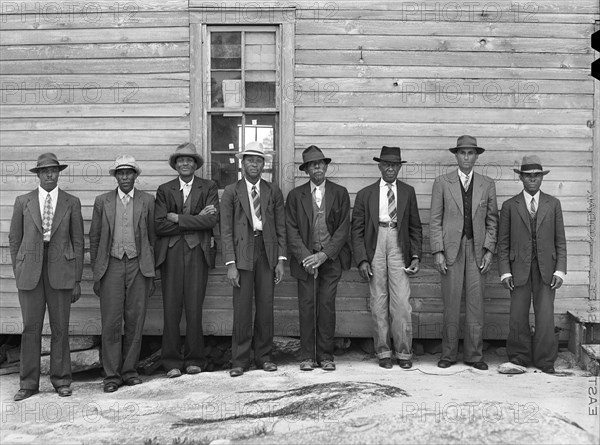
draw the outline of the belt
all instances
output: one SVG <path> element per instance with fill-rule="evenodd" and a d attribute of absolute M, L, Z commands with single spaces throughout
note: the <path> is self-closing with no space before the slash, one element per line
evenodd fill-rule
<path fill-rule="evenodd" d="M 397 226 L 397 222 L 379 222 L 379 227 L 396 228 Z"/>
<path fill-rule="evenodd" d="M 254 230 L 253 232 L 253 236 L 258 237 L 258 236 L 262 236 L 263 232 L 259 230 Z"/>

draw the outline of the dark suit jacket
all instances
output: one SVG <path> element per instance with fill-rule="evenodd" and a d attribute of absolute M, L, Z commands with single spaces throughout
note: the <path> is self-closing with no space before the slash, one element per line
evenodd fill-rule
<path fill-rule="evenodd" d="M 221 201 L 221 230 L 223 259 L 225 263 L 235 261 L 237 268 L 243 270 L 253 270 L 253 264 L 254 242 L 251 207 L 244 178 L 235 183 L 228 185 L 224 190 Z M 276 268 L 278 257 L 286 255 L 285 213 L 283 196 L 279 188 L 274 184 L 260 179 L 260 190 L 261 216 L 263 227 L 263 239 L 270 268 Z"/>
<path fill-rule="evenodd" d="M 99 282 L 104 275 L 108 266 L 114 232 L 116 209 L 116 205 L 122 205 L 116 189 L 110 192 L 97 196 L 95 200 L 89 237 L 90 241 L 90 257 L 95 282 Z M 147 277 L 155 277 L 154 256 L 154 246 L 156 238 L 154 227 L 154 198 L 148 193 L 135 189 L 133 201 L 133 221 L 136 249 L 141 273 Z"/>
<path fill-rule="evenodd" d="M 430 231 L 430 243 L 432 253 L 444 252 L 447 266 L 454 264 L 459 250 L 464 224 L 464 217 L 462 193 L 462 186 L 457 169 L 436 179 L 433 186 L 431 202 Z M 481 264 L 485 248 L 495 254 L 498 228 L 498 211 L 494 181 L 489 177 L 473 172 L 472 211 L 473 235 L 474 247 L 477 264 Z"/>
<path fill-rule="evenodd" d="M 525 199 L 522 192 L 504 202 L 500 216 L 498 247 L 499 274 L 512 273 L 515 286 L 525 285 L 529 277 L 532 255 L 532 247 L 530 218 Z M 567 250 L 562 211 L 560 201 L 556 198 L 540 191 L 540 200 L 537 212 L 537 258 L 542 278 L 545 284 L 550 284 L 555 271 L 567 272 Z"/>
<path fill-rule="evenodd" d="M 56 207 L 52 223 L 51 236 L 48 251 L 48 273 L 51 287 L 55 289 L 73 289 L 76 283 L 81 281 L 83 268 L 84 246 L 84 231 L 80 200 L 76 197 L 59 189 Z M 42 270 L 43 246 L 43 235 L 42 220 L 39 206 L 38 189 L 26 194 L 16 197 L 9 235 L 9 241 L 11 257 L 17 288 L 23 290 L 33 290 L 39 282 Z"/>
<path fill-rule="evenodd" d="M 356 197 L 352 218 L 352 241 L 353 253 L 357 266 L 364 261 L 371 263 L 375 252 L 377 241 L 379 217 L 379 197 L 380 179 L 375 183 L 359 191 Z M 397 196 L 398 240 L 405 262 L 405 266 L 409 267 L 413 257 L 421 258 L 422 250 L 422 228 L 417 203 L 415 191 L 412 186 L 397 180 Z"/>
<path fill-rule="evenodd" d="M 290 256 L 290 267 L 292 276 L 304 280 L 309 276 L 301 264 L 303 259 L 312 254 L 313 199 L 309 182 L 294 189 L 289 193 L 286 204 L 286 225 L 288 248 Z M 340 258 L 342 269 L 349 270 L 351 261 L 350 238 L 350 201 L 347 189 L 326 179 L 325 188 L 325 211 L 327 228 L 331 237 L 329 243 L 323 247 L 323 252 L 331 259 Z"/>
<path fill-rule="evenodd" d="M 217 186 L 215 182 L 195 176 L 189 198 L 191 207 L 190 215 L 183 214 L 183 197 L 178 177 L 173 180 L 159 186 L 156 197 L 155 210 L 155 229 L 158 236 L 155 250 L 156 268 L 160 267 L 166 258 L 169 245 L 170 237 L 179 237 L 187 233 L 198 233 L 200 240 L 200 244 L 209 267 L 214 267 L 214 259 L 210 254 L 212 231 L 218 220 L 219 203 Z M 217 209 L 217 213 L 212 215 L 199 215 L 203 208 L 212 204 Z M 168 222 L 166 215 L 170 212 L 178 214 L 179 223 Z"/>

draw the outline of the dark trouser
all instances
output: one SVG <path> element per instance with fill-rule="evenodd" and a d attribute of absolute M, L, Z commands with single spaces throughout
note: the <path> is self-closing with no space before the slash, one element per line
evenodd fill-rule
<path fill-rule="evenodd" d="M 557 348 L 554 330 L 554 303 L 555 291 L 548 285 L 543 282 L 539 269 L 537 259 L 534 259 L 531 264 L 529 279 L 525 285 L 515 287 L 511 294 L 509 326 L 509 335 L 507 341 L 507 353 L 509 360 L 519 359 L 526 364 L 533 362 L 534 366 L 541 368 L 554 365 L 557 355 Z M 532 295 L 535 318 L 535 333 L 532 341 L 529 324 L 529 317 Z"/>
<path fill-rule="evenodd" d="M 444 306 L 442 341 L 442 350 L 441 359 L 452 361 L 457 361 L 458 344 L 460 328 L 460 308 L 462 291 L 464 287 L 466 308 L 464 334 L 464 345 L 463 360 L 467 362 L 474 362 L 481 361 L 483 357 L 483 328 L 484 318 L 483 297 L 485 285 L 485 275 L 480 273 L 475 254 L 473 240 L 469 240 L 463 236 L 456 260 L 448 269 L 445 275 L 441 275 L 441 283 Z"/>
<path fill-rule="evenodd" d="M 50 376 L 51 383 L 56 388 L 61 386 L 70 385 L 72 381 L 69 340 L 69 324 L 72 290 L 54 289 L 50 286 L 48 274 L 48 252 L 47 245 L 45 242 L 44 247 L 41 278 L 34 290 L 22 290 L 18 291 L 23 320 L 23 330 L 21 342 L 20 365 L 20 389 L 35 390 L 39 389 L 41 345 L 41 336 L 45 312 L 47 304 L 51 331 Z"/>
<path fill-rule="evenodd" d="M 191 250 L 183 238 L 167 250 L 167 257 L 161 267 L 161 271 L 164 317 L 164 326 L 162 344 L 162 365 L 165 370 L 178 369 L 183 369 L 189 366 L 206 367 L 206 360 L 204 350 L 202 320 L 202 311 L 208 277 L 208 265 L 205 259 L 203 250 L 199 245 Z M 181 349 L 180 322 L 184 306 L 185 306 L 186 332 L 183 355 Z"/>
<path fill-rule="evenodd" d="M 313 275 L 309 275 L 305 280 L 298 280 L 298 295 L 301 347 L 301 360 L 315 359 L 318 363 L 324 360 L 333 360 L 334 340 L 336 319 L 335 306 L 335 300 L 337 292 L 337 286 L 342 274 L 342 269 L 339 257 L 334 260 L 328 260 L 319 267 L 317 279 L 317 290 L 316 351 L 317 357 L 314 357 L 315 353 L 314 286 L 315 282 Z"/>
<path fill-rule="evenodd" d="M 102 363 L 106 376 L 103 382 L 121 384 L 126 380 L 138 376 L 136 365 L 139 359 L 149 290 L 153 279 L 143 276 L 139 268 L 139 262 L 137 258 L 129 259 L 125 256 L 120 260 L 110 256 L 108 267 L 100 283 L 100 302 L 102 322 Z"/>
<path fill-rule="evenodd" d="M 233 307 L 234 311 L 232 341 L 232 367 L 248 368 L 250 364 L 250 353 L 252 345 L 254 352 L 254 360 L 257 367 L 261 367 L 266 362 L 271 361 L 271 355 L 273 336 L 273 322 L 274 271 L 269 265 L 262 236 L 257 236 L 254 240 L 253 264 L 254 270 L 239 270 L 240 276 L 240 287 L 233 287 Z M 252 311 L 253 293 L 255 301 L 255 311 L 254 326 L 252 326 Z"/>

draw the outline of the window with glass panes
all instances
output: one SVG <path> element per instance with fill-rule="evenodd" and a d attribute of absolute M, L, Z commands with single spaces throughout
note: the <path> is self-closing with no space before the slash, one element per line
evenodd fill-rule
<path fill-rule="evenodd" d="M 207 29 L 210 42 L 208 46 L 210 83 L 207 115 L 208 137 L 211 160 L 211 177 L 221 189 L 241 178 L 241 163 L 235 156 L 250 141 L 262 142 L 266 152 L 272 155 L 272 160 L 266 162 L 262 177 L 268 181 L 278 181 L 279 96 L 278 87 L 280 73 L 278 47 L 278 27 L 263 26 L 251 27 L 212 26 Z"/>

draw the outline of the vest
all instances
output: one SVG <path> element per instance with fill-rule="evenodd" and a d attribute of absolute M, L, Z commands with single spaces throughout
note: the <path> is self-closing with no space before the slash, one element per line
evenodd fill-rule
<path fill-rule="evenodd" d="M 183 237 L 191 250 L 200 244 L 200 238 L 198 233 L 194 231 L 195 232 L 184 233 Z M 191 212 L 191 206 L 190 202 L 192 193 L 191 194 L 191 190 L 188 196 L 184 203 L 183 208 L 183 214 L 189 215 Z"/>
<path fill-rule="evenodd" d="M 462 236 L 466 236 L 468 240 L 473 238 L 472 208 L 472 196 L 473 192 L 474 174 L 471 180 L 467 191 L 465 191 L 460 180 L 459 181 L 463 202 L 463 212 L 464 218 L 463 231 Z"/>
<path fill-rule="evenodd" d="M 137 253 L 135 241 L 135 235 L 133 223 L 133 210 L 134 204 L 132 198 L 125 209 L 117 192 L 116 211 L 113 238 L 111 248 L 111 256 L 112 256 L 121 260 L 125 254 L 129 259 L 137 257 Z"/>
<path fill-rule="evenodd" d="M 323 248 L 329 241 L 331 237 L 328 231 L 326 223 L 326 215 L 325 196 L 323 196 L 320 208 L 318 207 L 314 198 L 312 199 L 313 207 L 313 214 L 312 237 L 313 242 L 312 245 L 312 249 L 316 251 L 321 251 Z"/>

